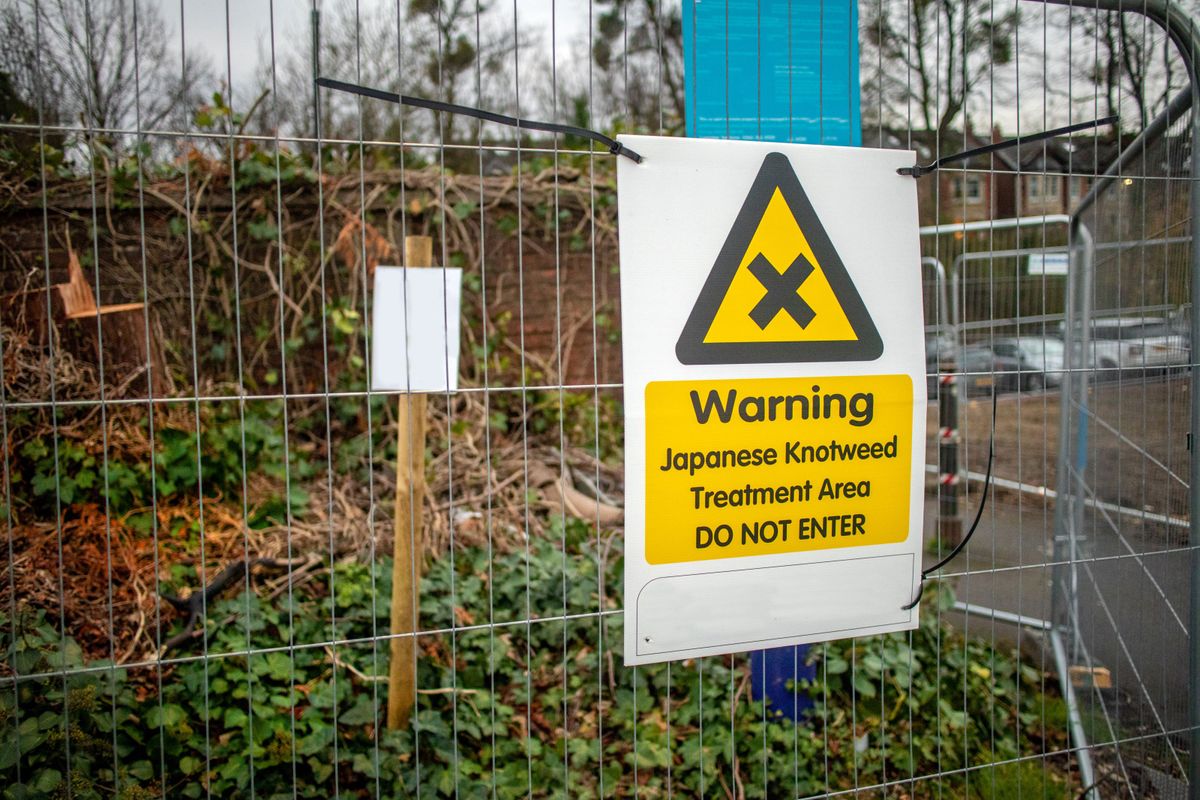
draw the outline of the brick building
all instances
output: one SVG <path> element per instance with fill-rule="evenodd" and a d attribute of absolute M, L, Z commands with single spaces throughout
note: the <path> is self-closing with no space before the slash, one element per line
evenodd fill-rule
<path fill-rule="evenodd" d="M 919 180 L 919 203 L 921 224 L 928 224 L 1068 213 L 1088 191 L 1096 174 L 1103 171 L 1119 151 L 1117 143 L 1090 135 L 1058 138 L 989 153 L 947 166 Z M 936 131 L 885 131 L 881 141 L 884 147 L 911 148 L 917 151 L 919 164 L 931 163 L 939 156 L 975 149 L 1013 136 L 994 128 L 990 139 L 979 136 L 968 127 L 966 132 L 956 131 L 940 134 Z M 879 141 L 878 129 L 864 134 L 864 141 Z"/>

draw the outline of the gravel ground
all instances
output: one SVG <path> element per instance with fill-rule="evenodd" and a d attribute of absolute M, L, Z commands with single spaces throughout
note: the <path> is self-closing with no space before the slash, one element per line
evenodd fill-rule
<path fill-rule="evenodd" d="M 1188 431 L 1188 384 L 1186 376 L 1162 377 L 1123 376 L 1120 380 L 1093 383 L 1089 390 L 1088 443 L 1085 476 L 1097 499 L 1135 509 L 1187 517 L 1188 499 L 1185 487 L 1189 466 L 1186 439 Z M 1055 489 L 1062 395 L 1057 391 L 1001 394 L 997 401 L 997 429 L 994 473 L 998 477 Z M 991 407 L 989 398 L 972 398 L 960 423 L 963 451 L 959 459 L 970 471 L 986 471 Z M 927 463 L 936 464 L 937 404 L 930 402 L 928 415 Z"/>

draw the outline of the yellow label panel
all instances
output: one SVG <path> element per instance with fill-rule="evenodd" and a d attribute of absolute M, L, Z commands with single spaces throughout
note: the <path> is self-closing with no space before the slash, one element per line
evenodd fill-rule
<path fill-rule="evenodd" d="M 908 375 L 653 382 L 646 385 L 646 560 L 652 564 L 669 563 L 894 543 L 908 538 L 913 414 L 913 385 Z"/>

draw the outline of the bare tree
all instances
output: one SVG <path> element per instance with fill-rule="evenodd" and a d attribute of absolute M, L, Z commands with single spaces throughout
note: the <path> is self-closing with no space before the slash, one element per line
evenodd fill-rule
<path fill-rule="evenodd" d="M 18 118 L 27 123 L 54 125 L 60 122 L 58 102 L 62 95 L 60 74 L 55 70 L 42 67 L 42 57 L 39 52 L 39 32 L 29 26 L 20 6 L 13 4 L 0 9 L 0 38 L 6 43 L 0 50 L 0 71 L 6 75 L 10 97 L 10 118 Z"/>
<path fill-rule="evenodd" d="M 323 8 L 314 21 L 319 27 L 319 52 L 314 54 L 309 40 L 283 52 L 276 67 L 281 125 L 297 133 L 312 134 L 314 122 L 314 58 L 322 75 L 368 86 L 450 102 L 504 109 L 512 91 L 513 50 L 524 41 L 512 29 L 512 22 L 488 0 L 411 0 L 403 4 L 384 3 L 372 6 L 334 5 Z M 472 121 L 446 115 L 439 121 L 430 113 L 323 91 L 319 100 L 322 136 L 330 139 L 399 141 L 402 130 L 405 141 L 466 141 L 474 129 Z"/>
<path fill-rule="evenodd" d="M 312 136 L 315 124 L 314 105 L 317 97 L 313 80 L 318 75 L 395 91 L 403 91 L 397 39 L 398 24 L 395 9 L 379 4 L 356 9 L 352 4 L 338 4 L 327 10 L 323 9 L 310 17 L 309 24 L 317 30 L 294 31 L 279 50 L 276 64 L 262 58 L 265 86 L 276 85 L 277 91 L 272 103 L 279 116 L 277 123 L 281 129 L 294 134 Z M 395 108 L 377 102 L 359 101 L 334 92 L 323 91 L 319 105 L 321 133 L 324 138 L 357 138 L 360 132 L 363 139 L 378 139 L 393 133 L 397 114 Z M 320 52 L 312 51 L 315 43 Z"/>
<path fill-rule="evenodd" d="M 440 89 L 441 99 L 452 103 L 457 102 L 460 87 L 464 75 L 481 55 L 476 45 L 473 25 L 475 14 L 487 14 L 489 4 L 475 0 L 410 0 L 410 12 L 415 23 L 423 22 L 431 47 L 427 46 L 424 53 L 413 51 L 415 66 L 424 73 L 424 78 L 429 85 Z"/>
<path fill-rule="evenodd" d="M 596 22 L 591 51 L 592 60 L 601 75 L 594 82 L 600 101 L 594 112 L 606 125 L 620 122 L 632 129 L 681 131 L 685 115 L 682 12 L 680 6 L 659 0 L 598 0 Z"/>
<path fill-rule="evenodd" d="M 134 127 L 139 117 L 143 130 L 163 126 L 174 114 L 179 124 L 202 97 L 202 89 L 212 89 L 212 70 L 199 58 L 189 56 L 183 65 L 171 46 L 172 38 L 157 6 L 143 0 L 91 0 L 87 4 L 72 0 L 16 0 L 4 13 L 3 23 L 7 41 L 2 63 L 31 104 L 54 110 L 63 122 L 78 124 L 99 132 L 112 142 L 111 131 Z"/>
<path fill-rule="evenodd" d="M 1059 36 L 1085 43 L 1071 48 L 1073 65 L 1076 73 L 1083 75 L 1092 88 L 1084 91 L 1089 106 L 1094 105 L 1094 94 L 1103 98 L 1103 114 L 1121 116 L 1119 126 L 1127 130 L 1141 130 L 1153 116 L 1166 107 L 1172 95 L 1184 87 L 1180 80 L 1183 70 L 1174 47 L 1156 26 L 1143 16 L 1113 13 L 1080 8 L 1067 11 L 1058 18 L 1055 27 Z"/>
<path fill-rule="evenodd" d="M 868 90 L 876 102 L 864 104 L 866 111 L 875 106 L 894 119 L 907 119 L 909 109 L 915 110 L 914 124 L 922 124 L 926 130 L 948 131 L 967 111 L 972 92 L 1000 66 L 1008 65 L 1013 59 L 1018 17 L 1014 10 L 1003 11 L 985 0 L 885 0 L 871 7 L 863 22 L 865 41 L 864 62 L 867 66 Z"/>

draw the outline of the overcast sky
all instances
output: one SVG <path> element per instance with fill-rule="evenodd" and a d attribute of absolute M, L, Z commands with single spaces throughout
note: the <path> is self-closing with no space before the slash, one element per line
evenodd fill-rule
<path fill-rule="evenodd" d="M 231 81 L 234 107 L 243 107 L 257 94 L 271 53 L 273 13 L 274 41 L 278 57 L 289 49 L 309 50 L 312 0 L 216 0 L 141 0 L 158 4 L 177 41 L 182 26 L 189 52 L 203 52 L 223 84 L 228 70 Z M 1051 29 L 1043 52 L 1042 13 L 1060 14 L 1059 8 L 1045 12 L 1031 5 L 1025 14 L 1026 25 L 1020 52 L 1020 82 L 1021 130 L 1025 132 L 1066 123 L 1072 105 L 1071 121 L 1080 121 L 1092 112 L 1094 87 L 1076 70 L 1071 103 L 1065 102 L 1066 83 L 1065 42 L 1054 42 L 1065 37 Z M 553 42 L 561 73 L 579 69 L 586 50 L 590 13 L 597 13 L 587 0 L 493 0 L 492 16 L 500 24 L 511 27 L 514 13 L 521 30 L 539 53 L 525 53 L 546 63 Z M 971 107 L 975 128 L 986 130 L 994 120 L 1006 133 L 1017 129 L 1017 98 L 1011 90 L 1005 98 L 1002 85 L 993 103 L 982 90 Z M 379 7 L 407 9 L 410 0 L 357 0 L 364 14 Z M 352 8 L 356 0 L 317 0 L 329 17 L 333 9 Z M 1059 94 L 1043 95 L 1042 74 L 1048 70 L 1053 75 L 1050 84 Z M 1092 50 L 1091 38 L 1085 43 L 1076 42 L 1076 50 Z M 864 65 L 864 79 L 869 78 L 871 65 Z M 1002 67 L 998 85 L 1006 81 Z M 227 24 L 226 5 L 231 19 Z"/>
<path fill-rule="evenodd" d="M 312 0 L 230 0 L 228 22 L 224 4 L 215 0 L 184 3 L 183 31 L 188 49 L 205 53 L 223 81 L 228 67 L 235 98 L 255 91 L 260 73 L 260 64 L 269 62 L 273 28 L 277 57 L 286 48 L 309 47 Z M 561 63 L 574 47 L 587 40 L 589 5 L 587 0 L 501 0 L 494 3 L 492 16 L 511 23 L 515 15 L 520 28 L 537 37 L 541 47 L 548 50 L 553 38 Z M 180 0 L 154 0 L 177 35 L 180 28 Z M 357 0 L 363 12 L 380 7 L 395 8 L 396 0 Z M 355 0 L 321 0 L 319 7 L 330 9 L 335 5 L 353 7 Z M 400 0 L 404 9 L 409 0 Z"/>

